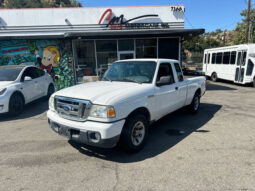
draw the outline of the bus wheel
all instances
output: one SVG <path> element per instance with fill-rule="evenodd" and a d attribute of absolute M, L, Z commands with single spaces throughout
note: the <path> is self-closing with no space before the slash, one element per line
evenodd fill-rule
<path fill-rule="evenodd" d="M 217 78 L 218 80 L 217 75 L 215 72 L 211 75 L 211 79 L 213 82 L 217 82 Z"/>
<path fill-rule="evenodd" d="M 253 86 L 255 89 L 255 78 L 254 76 L 253 82 Z"/>

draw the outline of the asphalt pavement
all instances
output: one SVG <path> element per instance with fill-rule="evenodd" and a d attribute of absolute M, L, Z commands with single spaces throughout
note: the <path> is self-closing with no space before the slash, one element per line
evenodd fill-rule
<path fill-rule="evenodd" d="M 199 113 L 195 115 L 190 114 L 184 110 L 180 110 L 165 117 L 151 126 L 148 143 L 141 152 L 134 154 L 126 153 L 118 148 L 110 149 L 99 149 L 77 144 L 69 141 L 53 132 L 48 126 L 46 112 L 48 105 L 47 100 L 43 99 L 27 105 L 23 114 L 15 118 L 0 115 L 0 191 L 20 191 L 24 190 L 39 191 L 75 190 L 94 191 L 102 190 L 131 191 L 164 191 L 168 190 L 172 191 L 195 190 L 207 191 L 216 190 L 235 190 L 246 191 L 255 190 L 255 88 L 240 86 L 223 82 L 214 83 L 210 82 L 206 93 L 202 99 Z"/>

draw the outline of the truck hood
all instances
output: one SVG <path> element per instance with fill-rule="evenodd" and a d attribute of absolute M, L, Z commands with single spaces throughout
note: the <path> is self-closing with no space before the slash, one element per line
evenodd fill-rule
<path fill-rule="evenodd" d="M 91 82 L 75 86 L 61 90 L 55 93 L 54 95 L 74 98 L 88 100 L 95 104 L 109 105 L 113 104 L 117 102 L 127 101 L 127 99 L 131 99 L 135 96 L 137 96 L 147 92 L 152 85 L 153 84 L 142 84 L 126 82 L 116 82 L 100 81 L 98 82 Z"/>
<path fill-rule="evenodd" d="M 8 87 L 9 85 L 13 83 L 13 81 L 0 81 L 0 89 Z"/>

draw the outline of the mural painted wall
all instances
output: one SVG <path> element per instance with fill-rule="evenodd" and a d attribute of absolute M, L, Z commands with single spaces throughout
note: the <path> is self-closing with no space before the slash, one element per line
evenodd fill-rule
<path fill-rule="evenodd" d="M 11 40 L 9 41 L 0 41 L 0 66 L 5 65 L 31 65 L 36 66 L 44 70 L 49 73 L 52 77 L 58 90 L 74 85 L 73 59 L 72 52 L 71 41 L 65 40 Z"/>

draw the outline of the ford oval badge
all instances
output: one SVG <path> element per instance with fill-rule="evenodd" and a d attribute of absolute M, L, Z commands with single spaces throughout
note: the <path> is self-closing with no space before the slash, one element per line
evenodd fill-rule
<path fill-rule="evenodd" d="M 71 107 L 66 105 L 61 105 L 61 108 L 65 111 L 70 111 L 71 109 Z"/>

